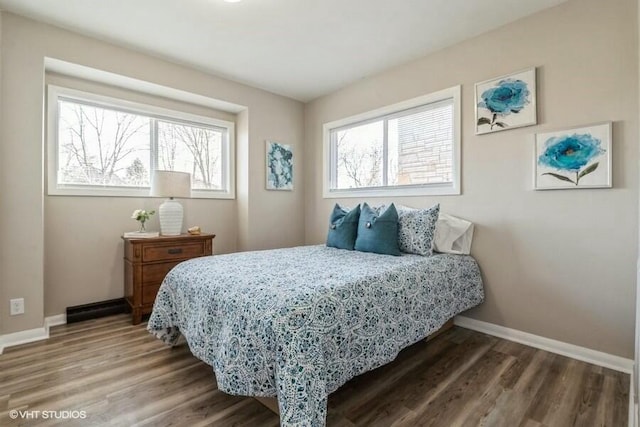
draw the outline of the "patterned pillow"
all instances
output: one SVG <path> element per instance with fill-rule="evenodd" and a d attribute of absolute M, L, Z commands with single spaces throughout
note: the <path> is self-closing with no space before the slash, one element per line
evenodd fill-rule
<path fill-rule="evenodd" d="M 350 210 L 343 208 L 336 204 L 330 217 L 330 222 L 326 245 L 332 247 L 350 250 L 354 250 L 358 227 L 358 224 L 361 210 L 359 205 Z"/>
<path fill-rule="evenodd" d="M 358 227 L 355 249 L 359 251 L 399 256 L 401 253 L 398 244 L 398 214 L 394 205 L 392 204 L 383 212 L 378 214 L 377 210 L 364 203 L 361 212 Z"/>
<path fill-rule="evenodd" d="M 428 256 L 432 255 L 432 245 L 435 233 L 435 228 L 439 213 L 439 203 L 429 209 L 415 209 L 399 205 L 398 210 L 399 223 L 398 230 L 398 239 L 399 247 L 402 252 Z"/>

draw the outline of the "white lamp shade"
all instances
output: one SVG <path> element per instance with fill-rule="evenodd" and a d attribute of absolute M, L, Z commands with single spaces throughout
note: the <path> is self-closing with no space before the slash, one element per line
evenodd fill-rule
<path fill-rule="evenodd" d="M 150 195 L 153 197 L 187 198 L 191 198 L 191 176 L 189 173 L 181 172 L 158 170 L 153 171 Z"/>
<path fill-rule="evenodd" d="M 153 172 L 150 196 L 156 197 L 170 197 L 159 208 L 159 217 L 161 232 L 162 235 L 181 235 L 183 218 L 183 208 L 179 202 L 173 199 L 174 197 L 183 198 L 187 198 L 191 197 L 191 176 L 189 173 L 157 170 Z"/>

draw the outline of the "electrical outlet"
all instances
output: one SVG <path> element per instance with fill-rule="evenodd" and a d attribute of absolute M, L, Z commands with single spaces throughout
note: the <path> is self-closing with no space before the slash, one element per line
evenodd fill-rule
<path fill-rule="evenodd" d="M 17 315 L 24 314 L 24 298 L 18 298 L 16 299 L 11 299 L 10 302 L 10 315 Z"/>

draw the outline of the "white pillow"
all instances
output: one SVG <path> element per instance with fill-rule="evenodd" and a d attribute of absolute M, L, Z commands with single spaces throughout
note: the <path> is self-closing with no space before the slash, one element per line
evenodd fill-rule
<path fill-rule="evenodd" d="M 474 229 L 474 223 L 445 213 L 440 213 L 436 224 L 434 242 L 434 250 L 441 253 L 462 254 L 469 254 L 471 247 Z"/>

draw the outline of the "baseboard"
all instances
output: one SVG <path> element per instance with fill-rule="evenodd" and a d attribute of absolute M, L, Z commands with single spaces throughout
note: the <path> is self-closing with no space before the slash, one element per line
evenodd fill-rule
<path fill-rule="evenodd" d="M 632 375 L 634 362 L 632 359 L 628 359 L 591 349 L 547 338 L 486 322 L 477 320 L 462 316 L 456 316 L 454 320 L 455 325 L 526 345 L 586 362 Z"/>
<path fill-rule="evenodd" d="M 60 314 L 58 315 L 50 316 L 45 318 L 45 327 L 49 328 L 54 326 L 63 325 L 67 323 L 66 314 Z"/>
<path fill-rule="evenodd" d="M 48 328 L 43 327 L 12 333 L 0 336 L 0 354 L 3 354 L 4 348 L 32 342 L 49 338 Z"/>
<path fill-rule="evenodd" d="M 47 339 L 49 338 L 49 328 L 54 326 L 61 325 L 66 323 L 66 314 L 61 314 L 59 315 L 52 316 L 44 318 L 44 325 L 43 327 L 2 335 L 0 335 L 0 355 L 2 354 L 5 348 L 37 341 Z"/>

